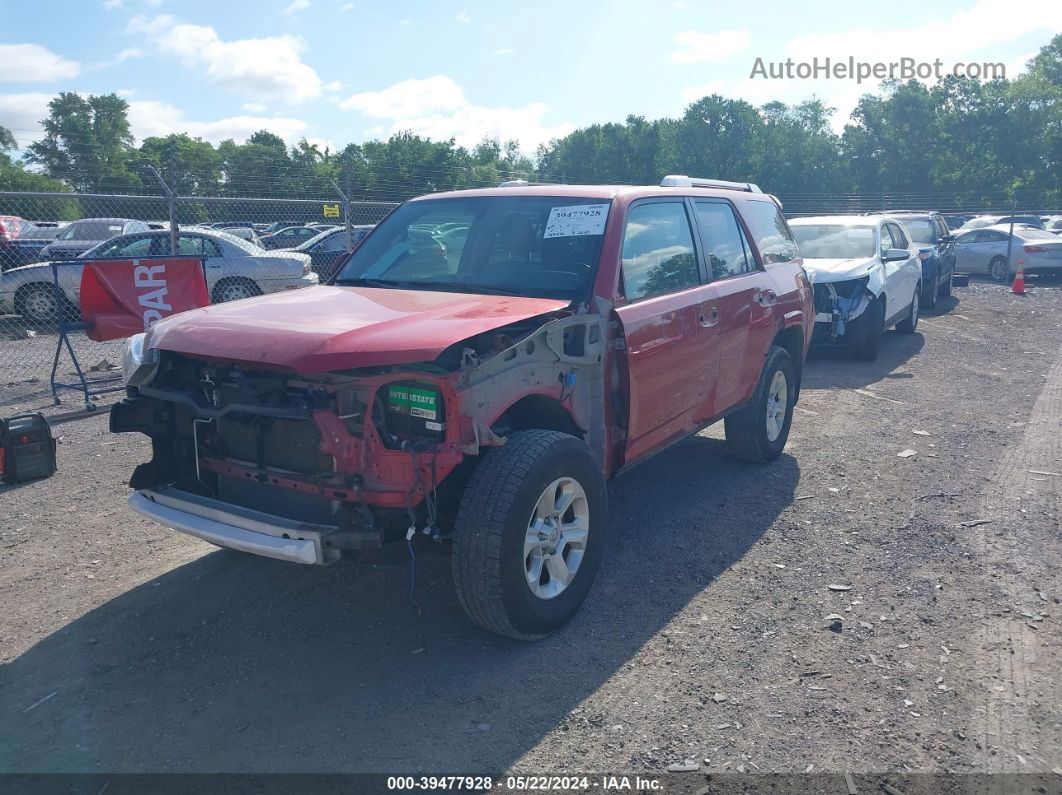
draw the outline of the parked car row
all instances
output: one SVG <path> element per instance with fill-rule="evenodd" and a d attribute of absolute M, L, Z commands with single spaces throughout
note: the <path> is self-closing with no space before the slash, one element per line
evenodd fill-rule
<path fill-rule="evenodd" d="M 219 303 L 268 293 L 286 291 L 319 283 L 318 275 L 311 270 L 311 255 L 300 252 L 278 251 L 268 252 L 224 231 L 200 227 L 185 227 L 179 231 L 177 254 L 203 257 L 207 284 L 212 302 Z M 15 313 L 34 324 L 53 324 L 61 315 L 69 319 L 78 318 L 82 265 L 62 266 L 57 270 L 62 296 L 56 296 L 50 263 L 42 262 L 11 269 L 0 275 L 0 314 Z M 99 259 L 154 257 L 170 255 L 170 230 L 144 230 L 118 236 L 98 244 L 77 256 L 76 263 Z"/>

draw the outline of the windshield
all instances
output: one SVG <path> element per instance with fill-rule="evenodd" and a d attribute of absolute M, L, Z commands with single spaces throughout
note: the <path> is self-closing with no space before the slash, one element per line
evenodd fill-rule
<path fill-rule="evenodd" d="M 96 221 L 78 222 L 65 228 L 57 239 L 61 240 L 103 241 L 122 233 L 124 225 L 120 222 Z"/>
<path fill-rule="evenodd" d="M 972 219 L 964 224 L 962 228 L 967 230 L 986 227 L 997 223 L 996 217 L 992 216 L 980 217 Z"/>
<path fill-rule="evenodd" d="M 798 225 L 791 225 L 792 232 L 798 243 L 802 257 L 807 258 L 838 259 L 869 258 L 875 256 L 874 226 L 822 225 Z"/>
<path fill-rule="evenodd" d="M 587 294 L 592 283 L 610 204 L 609 200 L 565 197 L 486 196 L 408 202 L 395 211 L 358 247 L 336 279 L 337 284 L 367 284 L 415 289 L 448 289 L 456 291 L 576 299 Z"/>
<path fill-rule="evenodd" d="M 903 222 L 908 231 L 913 242 L 931 244 L 936 242 L 936 226 L 930 219 L 914 218 L 906 218 Z"/>

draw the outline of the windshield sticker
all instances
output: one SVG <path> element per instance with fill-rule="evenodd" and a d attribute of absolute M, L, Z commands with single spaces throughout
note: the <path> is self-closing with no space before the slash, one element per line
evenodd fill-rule
<path fill-rule="evenodd" d="M 544 239 L 560 237 L 602 235 L 604 231 L 609 205 L 603 203 L 552 208 L 543 235 Z"/>

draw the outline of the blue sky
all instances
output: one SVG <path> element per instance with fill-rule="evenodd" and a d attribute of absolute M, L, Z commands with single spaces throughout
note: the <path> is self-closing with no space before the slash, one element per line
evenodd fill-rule
<path fill-rule="evenodd" d="M 132 127 L 138 138 L 182 130 L 215 142 L 266 128 L 293 142 L 302 137 L 334 147 L 407 129 L 471 146 L 485 134 L 519 139 L 525 150 L 588 123 L 623 119 L 628 114 L 677 116 L 690 101 L 708 92 L 740 97 L 758 104 L 777 98 L 791 103 L 815 95 L 837 108 L 840 127 L 859 95 L 877 86 L 848 80 L 753 80 L 748 77 L 756 58 L 809 60 L 813 56 L 878 61 L 942 58 L 946 72 L 955 61 L 1004 63 L 1009 77 L 1062 27 L 1062 4 L 1056 0 L 899 0 L 888 5 L 850 1 L 813 3 L 700 0 L 537 2 L 370 2 L 366 0 L 78 0 L 0 1 L 4 25 L 0 41 L 0 124 L 13 129 L 21 145 L 35 138 L 49 98 L 61 90 L 95 93 L 118 92 L 130 102 Z"/>

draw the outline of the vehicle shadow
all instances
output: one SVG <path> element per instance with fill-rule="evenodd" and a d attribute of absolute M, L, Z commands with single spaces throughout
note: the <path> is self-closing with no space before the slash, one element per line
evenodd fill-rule
<path fill-rule="evenodd" d="M 894 331 L 886 332 L 883 336 L 879 355 L 876 360 L 867 362 L 856 359 L 851 350 L 839 347 L 812 347 L 805 364 L 802 379 L 802 389 L 849 389 L 864 388 L 885 379 L 899 379 L 910 376 L 904 372 L 896 372 L 911 358 L 919 353 L 925 345 L 925 338 L 919 329 L 913 334 L 900 334 Z"/>
<path fill-rule="evenodd" d="M 567 627 L 536 644 L 511 641 L 478 630 L 462 614 L 450 583 L 448 557 L 422 553 L 415 562 L 416 603 L 410 599 L 410 567 L 347 565 L 310 569 L 220 550 L 132 589 L 50 635 L 0 670 L 0 771 L 292 771 L 503 771 L 554 729 L 719 576 L 744 555 L 792 501 L 801 471 L 788 454 L 763 468 L 741 464 L 726 456 L 722 441 L 696 435 L 610 483 L 610 537 L 599 576 L 583 609 Z"/>
<path fill-rule="evenodd" d="M 932 317 L 944 315 L 958 307 L 960 303 L 957 297 L 954 294 L 949 296 L 938 296 L 936 306 L 932 308 L 924 305 L 921 309 L 922 316 Z"/>

